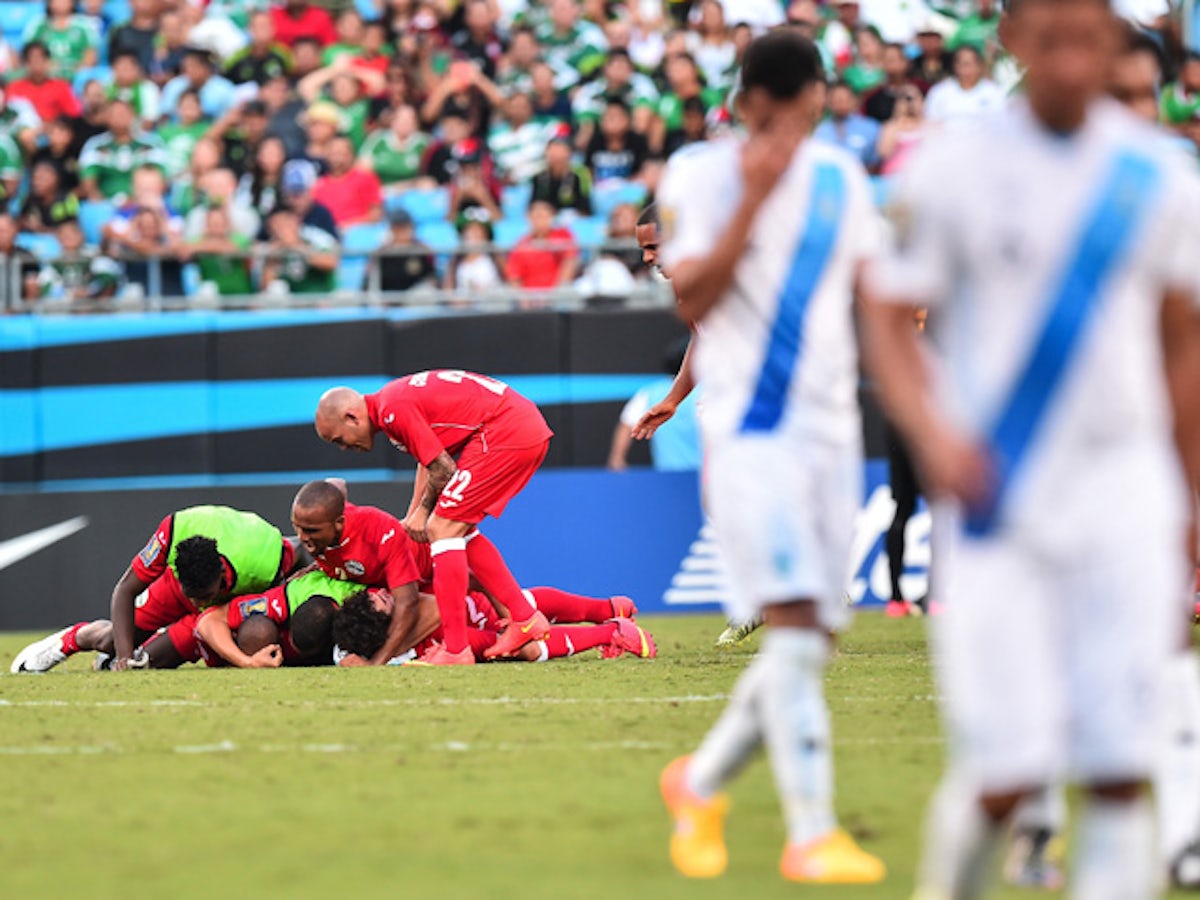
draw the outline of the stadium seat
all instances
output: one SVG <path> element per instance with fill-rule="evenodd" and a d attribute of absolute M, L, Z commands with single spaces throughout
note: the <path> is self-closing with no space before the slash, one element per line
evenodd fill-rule
<path fill-rule="evenodd" d="M 495 243 L 506 249 L 513 247 L 529 230 L 529 225 L 527 219 L 523 218 L 506 218 L 494 224 L 494 237 Z"/>
<path fill-rule="evenodd" d="M 387 236 L 388 226 L 382 223 L 351 225 L 342 230 L 342 245 L 345 255 L 364 255 L 376 250 L 383 244 Z"/>
<path fill-rule="evenodd" d="M 527 211 L 532 192 L 532 185 L 528 182 L 503 188 L 501 200 L 501 208 L 505 219 L 515 219 L 524 217 Z"/>
<path fill-rule="evenodd" d="M 646 190 L 643 185 L 614 179 L 599 183 L 594 188 L 591 196 L 594 215 L 606 219 L 615 207 L 623 203 L 632 203 L 640 208 L 646 196 Z"/>
<path fill-rule="evenodd" d="M 417 224 L 446 220 L 449 212 L 449 193 L 447 189 L 440 188 L 429 190 L 419 190 L 409 191 L 400 196 L 400 204 L 412 217 Z"/>
<path fill-rule="evenodd" d="M 112 203 L 105 201 L 85 201 L 80 204 L 79 219 L 87 244 L 98 245 L 101 240 L 101 227 L 115 216 L 115 208 Z"/>
<path fill-rule="evenodd" d="M 114 27 L 118 25 L 122 24 L 130 19 L 132 14 L 130 0 L 105 0 L 103 9 L 105 13 Z"/>
<path fill-rule="evenodd" d="M 377 21 L 380 17 L 380 10 L 378 5 L 372 0 L 355 0 L 354 6 L 365 22 Z"/>
<path fill-rule="evenodd" d="M 364 283 L 368 269 L 369 260 L 364 256 L 346 256 L 341 259 L 336 274 L 336 281 L 337 289 L 341 291 L 357 292 L 363 290 Z"/>
<path fill-rule="evenodd" d="M 23 45 L 23 36 L 26 28 L 31 21 L 45 15 L 45 4 L 34 0 L 9 0 L 9 2 L 0 2 L 0 30 L 3 34 L 4 38 L 14 49 L 19 51 Z"/>
<path fill-rule="evenodd" d="M 58 258 L 62 252 L 61 246 L 56 236 L 51 234 L 24 232 L 18 234 L 15 240 L 16 245 L 25 249 L 32 253 L 41 260 L 46 261 Z"/>
<path fill-rule="evenodd" d="M 607 223 L 606 219 L 598 217 L 578 217 L 568 222 L 567 226 L 583 249 L 591 249 L 602 245 L 607 239 Z"/>
<path fill-rule="evenodd" d="M 112 79 L 112 69 L 105 64 L 92 67 L 82 68 L 75 73 L 72 84 L 73 90 L 76 96 L 82 96 L 85 85 L 92 80 L 96 80 L 105 85 L 109 84 Z"/>
<path fill-rule="evenodd" d="M 418 225 L 416 235 L 418 240 L 424 243 L 436 252 L 441 253 L 449 253 L 457 249 L 459 245 L 459 236 L 457 230 L 447 221 L 429 221 Z"/>

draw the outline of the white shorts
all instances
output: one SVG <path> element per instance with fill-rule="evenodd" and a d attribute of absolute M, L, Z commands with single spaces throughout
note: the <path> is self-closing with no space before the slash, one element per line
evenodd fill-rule
<path fill-rule="evenodd" d="M 1184 623 L 1179 587 L 1184 565 L 1182 532 L 1172 524 L 1175 517 L 1115 506 L 1112 515 L 1099 523 L 1078 523 L 1089 539 L 1064 552 L 1018 534 L 982 540 L 963 537 L 954 514 L 939 506 L 934 512 L 935 596 L 943 602 L 944 613 L 933 622 L 933 639 L 952 755 L 986 792 L 1003 792 L 1044 784 L 1064 776 L 1080 782 L 1122 781 L 1150 776 L 1160 750 L 1160 681 L 1164 664 L 1178 644 Z"/>
<path fill-rule="evenodd" d="M 821 625 L 833 631 L 846 627 L 851 614 L 844 597 L 853 532 L 862 497 L 862 461 L 857 446 L 845 449 L 771 436 L 738 436 L 712 443 L 707 449 L 706 501 L 733 584 L 725 609 L 731 619 L 746 622 L 760 615 L 765 605 L 797 600 L 817 601 Z"/>

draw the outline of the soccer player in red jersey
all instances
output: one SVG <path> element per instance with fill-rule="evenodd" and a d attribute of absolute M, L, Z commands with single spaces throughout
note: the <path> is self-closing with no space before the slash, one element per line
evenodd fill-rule
<path fill-rule="evenodd" d="M 545 457 L 552 433 L 535 405 L 500 381 L 462 370 L 434 370 L 397 378 L 375 394 L 364 396 L 346 386 L 332 389 L 321 397 L 314 420 L 319 437 L 344 449 L 371 450 L 376 434 L 383 432 L 397 448 L 414 456 L 419 462 L 412 500 L 403 525 L 413 540 L 429 543 L 434 562 L 434 590 L 446 638 L 444 650 L 430 659 L 431 664 L 472 664 L 475 660 L 467 644 L 466 595 L 472 572 L 488 593 L 508 609 L 512 620 L 486 655 L 490 658 L 511 655 L 527 642 L 544 638 L 550 627 L 545 617 L 530 605 L 494 545 L 476 527 L 486 515 L 499 516 L 509 501 L 522 490 Z"/>

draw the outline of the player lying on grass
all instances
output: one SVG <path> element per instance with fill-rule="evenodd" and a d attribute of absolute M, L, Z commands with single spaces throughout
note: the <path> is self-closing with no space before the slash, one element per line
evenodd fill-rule
<path fill-rule="evenodd" d="M 332 624 L 338 605 L 333 597 L 315 594 L 287 612 L 285 621 L 281 624 L 271 612 L 251 612 L 245 617 L 237 616 L 238 623 L 233 633 L 239 658 L 230 660 L 215 653 L 199 633 L 205 621 L 220 618 L 220 614 L 209 613 L 201 617 L 198 628 L 201 650 L 207 665 L 214 668 L 229 665 L 237 667 L 319 666 L 331 664 L 333 657 Z M 270 665 L 260 666 L 248 663 L 265 657 L 272 661 Z"/>
<path fill-rule="evenodd" d="M 553 625 L 544 639 L 523 645 L 512 658 L 532 662 L 567 657 L 599 646 L 605 658 L 614 658 L 628 652 L 642 658 L 653 658 L 658 654 L 653 637 L 630 618 L 609 616 L 623 610 L 631 617 L 637 608 L 622 609 L 618 602 L 627 599 L 589 600 L 590 613 L 571 595 L 553 588 L 533 588 L 525 592 L 529 602 L 552 622 L 591 622 L 597 624 Z M 371 590 L 348 598 L 334 617 L 333 631 L 334 641 L 341 652 L 370 656 L 385 638 L 393 601 L 387 591 Z M 488 661 L 487 651 L 494 646 L 507 622 L 500 616 L 486 594 L 475 590 L 468 595 L 468 645 L 478 662 Z M 443 634 L 440 628 L 406 655 L 409 661 L 421 662 L 439 650 Z"/>
<path fill-rule="evenodd" d="M 201 659 L 194 632 L 198 612 L 235 596 L 261 591 L 277 583 L 300 563 L 295 545 L 259 516 L 222 506 L 196 506 L 168 515 L 116 584 L 111 597 L 111 618 L 78 623 L 25 647 L 12 662 L 12 672 L 45 672 L 78 651 L 95 651 L 113 655 L 112 668 L 171 668 Z"/>

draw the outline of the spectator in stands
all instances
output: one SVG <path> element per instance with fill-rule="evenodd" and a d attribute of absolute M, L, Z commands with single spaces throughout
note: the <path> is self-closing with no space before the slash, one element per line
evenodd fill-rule
<path fill-rule="evenodd" d="M 310 105 L 305 112 L 302 121 L 306 134 L 306 142 L 303 157 L 316 164 L 318 172 L 327 170 L 329 150 L 334 140 L 341 132 L 344 122 L 341 112 L 333 102 L 321 100 Z"/>
<path fill-rule="evenodd" d="M 122 253 L 126 281 L 132 285 L 139 285 L 144 296 L 153 297 L 178 297 L 184 295 L 181 260 L 186 254 L 186 247 L 174 230 L 167 227 L 166 214 L 161 207 L 143 206 L 138 208 L 128 228 L 114 235 L 113 240 Z"/>
<path fill-rule="evenodd" d="M 166 124 L 157 129 L 156 133 L 164 145 L 165 168 L 168 177 L 175 177 L 186 171 L 197 143 L 201 138 L 210 133 L 208 125 L 204 122 L 198 93 L 189 89 L 181 94 L 177 102 L 177 118 L 175 122 Z"/>
<path fill-rule="evenodd" d="M 619 99 L 631 109 L 633 131 L 646 136 L 653 121 L 658 95 L 653 83 L 648 77 L 636 72 L 627 50 L 610 50 L 604 65 L 603 76 L 579 88 L 573 101 L 573 114 L 577 129 L 575 145 L 581 152 L 585 151 L 592 139 L 607 102 L 612 99 Z"/>
<path fill-rule="evenodd" d="M 75 193 L 79 185 L 79 154 L 76 142 L 74 120 L 68 117 L 61 116 L 52 120 L 46 124 L 46 143 L 38 148 L 29 160 L 32 167 L 44 162 L 55 167 L 60 186 L 66 192 Z"/>
<path fill-rule="evenodd" d="M 29 102 L 17 97 L 9 98 L 6 82 L 0 78 L 0 134 L 11 138 L 27 154 L 31 154 L 36 148 L 41 127 L 41 123 L 35 110 Z"/>
<path fill-rule="evenodd" d="M 363 42 L 356 55 L 351 58 L 351 66 L 356 69 L 360 69 L 375 73 L 378 77 L 374 87 L 367 93 L 371 100 L 384 96 L 386 89 L 386 76 L 391 60 L 387 52 L 387 35 L 386 30 L 380 21 L 365 23 Z"/>
<path fill-rule="evenodd" d="M 416 109 L 418 105 L 416 92 L 412 84 L 412 79 L 404 62 L 398 59 L 390 59 L 385 70 L 385 83 L 382 95 L 371 98 L 369 118 L 376 126 L 385 125 L 392 111 L 407 105 Z"/>
<path fill-rule="evenodd" d="M 446 275 L 446 289 L 458 292 L 465 299 L 474 294 L 485 294 L 504 286 L 502 259 L 487 249 L 494 239 L 490 222 L 477 219 L 466 219 L 459 226 L 460 241 L 459 252 L 452 256 Z"/>
<path fill-rule="evenodd" d="M 79 14 L 82 20 L 96 33 L 98 40 L 97 47 L 107 47 L 109 36 L 114 23 L 106 9 L 106 0 L 82 0 L 79 4 Z"/>
<path fill-rule="evenodd" d="M 271 13 L 275 29 L 276 40 L 286 46 L 294 49 L 296 42 L 303 37 L 314 37 L 322 47 L 334 43 L 338 37 L 332 20 L 327 10 L 312 4 L 307 0 L 286 0 L 283 4 L 272 6 Z"/>
<path fill-rule="evenodd" d="M 325 206 L 314 199 L 312 192 L 317 176 L 316 168 L 311 162 L 304 160 L 291 160 L 284 165 L 280 183 L 282 189 L 283 207 L 295 213 L 302 228 L 315 228 L 326 231 L 336 243 L 339 239 L 339 232 L 331 211 Z"/>
<path fill-rule="evenodd" d="M 266 105 L 261 100 L 249 100 L 234 107 L 207 131 L 208 136 L 222 141 L 224 153 L 223 164 L 232 170 L 240 178 L 249 168 L 259 145 L 268 136 L 269 122 Z"/>
<path fill-rule="evenodd" d="M 861 95 L 877 87 L 884 82 L 886 77 L 883 67 L 883 60 L 885 45 L 878 31 L 872 26 L 859 26 L 855 33 L 855 52 L 854 61 L 842 71 L 842 79 L 852 87 L 856 94 Z"/>
<path fill-rule="evenodd" d="M 731 86 L 736 65 L 736 51 L 720 0 L 704 0 L 700 5 L 699 19 L 695 31 L 688 34 L 688 49 L 697 63 L 707 84 L 725 88 Z"/>
<path fill-rule="evenodd" d="M 19 223 L 22 231 L 38 233 L 53 233 L 62 221 L 78 218 L 79 204 L 77 197 L 62 188 L 57 167 L 52 162 L 44 161 L 34 165 L 30 177 L 30 190 L 21 208 Z"/>
<path fill-rule="evenodd" d="M 553 68 L 547 63 L 540 61 L 533 65 L 531 72 L 532 97 L 535 121 L 557 123 L 570 126 L 573 116 L 571 101 L 567 95 L 559 90 L 555 84 Z"/>
<path fill-rule="evenodd" d="M 22 153 L 16 142 L 6 135 L 0 135 L 0 202 L 7 204 L 17 198 L 24 170 Z"/>
<path fill-rule="evenodd" d="M 251 166 L 241 177 L 238 188 L 238 199 L 240 203 L 253 209 L 258 213 L 261 221 L 265 223 L 271 214 L 282 202 L 281 178 L 287 158 L 285 146 L 280 138 L 268 134 L 258 146 Z"/>
<path fill-rule="evenodd" d="M 498 63 L 504 51 L 503 43 L 496 29 L 496 20 L 490 0 L 467 0 L 463 7 L 463 26 L 452 36 L 451 45 L 459 56 L 475 63 L 488 78 L 494 81 L 497 76 Z"/>
<path fill-rule="evenodd" d="M 913 79 L 920 83 L 933 86 L 949 76 L 954 67 L 954 56 L 946 48 L 945 37 L 937 20 L 929 19 L 919 26 L 916 37 L 920 53 L 912 62 L 910 74 Z"/>
<path fill-rule="evenodd" d="M 555 226 L 555 208 L 551 203 L 534 198 L 529 207 L 530 232 L 520 239 L 509 254 L 506 269 L 508 283 L 526 290 L 541 290 L 568 285 L 574 280 L 578 271 L 578 250 L 572 233 L 568 229 Z"/>
<path fill-rule="evenodd" d="M 235 88 L 229 80 L 216 73 L 212 56 L 207 50 L 192 46 L 186 52 L 183 61 L 181 74 L 167 83 L 162 92 L 162 108 L 169 118 L 176 118 L 178 98 L 184 90 L 192 89 L 198 93 L 205 117 L 211 120 L 218 120 L 234 102 Z"/>
<path fill-rule="evenodd" d="M 59 257 L 43 265 L 37 275 L 38 295 L 42 301 L 59 301 L 69 304 L 74 311 L 83 312 L 94 310 L 100 302 L 114 297 L 122 283 L 121 265 L 107 255 L 88 253 L 85 244 L 85 236 L 78 219 L 68 218 L 59 223 L 54 231 L 62 251 Z"/>
<path fill-rule="evenodd" d="M 237 180 L 232 171 L 225 168 L 216 168 L 206 174 L 200 184 L 200 192 L 192 209 L 187 213 L 184 224 L 184 238 L 190 242 L 205 233 L 207 214 L 211 209 L 220 208 L 226 212 L 229 228 L 233 233 L 251 239 L 259 234 L 262 222 L 256 210 L 237 193 Z"/>
<path fill-rule="evenodd" d="M 391 196 L 416 188 L 433 187 L 434 181 L 423 174 L 424 159 L 432 138 L 419 130 L 416 112 L 412 106 L 405 104 L 395 109 L 386 128 L 375 131 L 368 137 L 359 154 L 359 166 L 378 175 L 386 195 Z"/>
<path fill-rule="evenodd" d="M 107 131 L 107 110 L 108 100 L 105 86 L 98 79 L 88 79 L 84 84 L 81 96 L 82 114 L 73 124 L 75 139 L 75 153 L 79 153 L 89 139 Z"/>
<path fill-rule="evenodd" d="M 351 65 L 348 57 L 342 56 L 333 65 L 315 72 L 302 79 L 297 88 L 301 97 L 311 104 L 326 100 L 330 101 L 340 113 L 340 130 L 351 138 L 357 152 L 365 138 L 369 107 L 366 94 L 382 88 L 384 84 L 384 77 L 374 70 L 356 68 Z"/>
<path fill-rule="evenodd" d="M 1200 112 L 1200 53 L 1190 52 L 1186 56 L 1180 68 L 1177 80 L 1169 85 L 1162 91 L 1161 110 L 1161 118 L 1164 124 L 1174 127 L 1183 126 L 1193 121 Z"/>
<path fill-rule="evenodd" d="M 248 23 L 249 43 L 225 62 L 225 77 L 236 85 L 252 82 L 261 85 L 273 77 L 289 75 L 291 65 L 291 54 L 287 47 L 276 41 L 274 21 L 271 13 L 265 10 L 257 10 L 251 14 Z"/>
<path fill-rule="evenodd" d="M 73 92 L 71 84 L 65 79 L 51 77 L 52 70 L 49 52 L 43 43 L 36 41 L 26 44 L 22 51 L 22 58 L 25 68 L 24 77 L 12 80 L 7 84 L 8 97 L 22 99 L 29 103 L 43 122 L 49 121 L 59 116 L 78 116 L 83 109 Z"/>
<path fill-rule="evenodd" d="M 949 43 L 949 48 L 954 51 L 963 46 L 975 46 L 986 59 L 993 59 L 998 46 L 998 29 L 1000 18 L 1000 11 L 995 0 L 976 0 L 975 9 L 972 13 L 959 21 L 959 25 Z"/>
<path fill-rule="evenodd" d="M 88 200 L 111 199 L 119 202 L 129 195 L 133 170 L 143 165 L 151 165 L 162 168 L 165 164 L 162 142 L 155 136 L 135 130 L 134 110 L 128 102 L 121 100 L 109 101 L 107 109 L 108 130 L 88 141 L 80 154 L 81 180 L 81 195 Z"/>
<path fill-rule="evenodd" d="M 372 172 L 355 165 L 355 150 L 352 141 L 346 136 L 337 136 L 330 143 L 328 155 L 328 171 L 317 179 L 312 192 L 315 201 L 325 205 L 330 211 L 339 230 L 355 225 L 379 222 L 383 217 L 383 196 L 379 178 Z"/>
<path fill-rule="evenodd" d="M 15 243 L 18 232 L 17 222 L 11 214 L 0 208 L 0 311 L 13 312 L 22 309 L 27 301 L 36 300 L 39 295 L 38 275 L 40 266 L 34 255 Z"/>
<path fill-rule="evenodd" d="M 503 97 L 496 85 L 472 62 L 458 61 L 450 64 L 447 75 L 433 87 L 421 110 L 423 122 L 430 123 L 442 121 L 449 115 L 456 115 L 466 121 L 471 133 L 481 140 L 486 140 L 492 107 L 503 105 Z"/>
<path fill-rule="evenodd" d="M 190 239 L 186 251 L 189 257 L 196 263 L 202 282 L 211 283 L 220 296 L 243 296 L 252 294 L 254 290 L 248 254 L 251 244 L 250 238 L 231 226 L 230 215 L 226 207 L 218 205 L 198 211 L 203 217 L 200 233 Z"/>
<path fill-rule="evenodd" d="M 591 175 L 586 167 L 573 163 L 571 142 L 568 138 L 558 137 L 551 141 L 546 150 L 546 169 L 533 179 L 531 190 L 532 198 L 550 204 L 555 211 L 572 210 L 582 215 L 591 215 Z"/>
<path fill-rule="evenodd" d="M 101 234 L 104 242 L 111 242 L 118 235 L 127 231 L 138 211 L 145 206 L 163 210 L 167 228 L 172 234 L 182 235 L 183 220 L 167 197 L 167 183 L 162 169 L 154 165 L 144 165 L 134 169 L 131 178 L 131 187 L 128 197 L 117 205 L 112 218 L 101 226 Z"/>
<path fill-rule="evenodd" d="M 833 0 L 835 18 L 827 23 L 819 39 L 839 70 L 851 64 L 854 52 L 854 35 L 857 28 L 862 24 L 860 5 L 856 0 Z"/>
<path fill-rule="evenodd" d="M 377 262 L 379 269 L 379 289 L 386 293 L 405 292 L 420 286 L 436 286 L 437 272 L 432 250 L 415 238 L 415 226 L 412 218 L 406 210 L 398 207 L 387 213 L 390 227 L 388 238 L 382 246 Z M 369 273 L 364 288 L 371 286 Z"/>
<path fill-rule="evenodd" d="M 819 125 L 814 134 L 814 140 L 840 147 L 858 159 L 868 171 L 874 171 L 878 166 L 876 146 L 879 137 L 880 127 L 876 121 L 859 113 L 859 97 L 851 85 L 844 81 L 839 81 L 830 88 L 828 95 L 828 118 Z"/>
<path fill-rule="evenodd" d="M 533 120 L 533 106 L 528 94 L 521 92 L 512 92 L 504 103 L 502 120 L 493 124 L 488 139 L 488 148 L 494 161 L 497 176 L 506 184 L 522 184 L 529 181 L 544 169 L 546 149 L 549 142 L 556 134 L 558 126 L 551 123 L 540 123 Z"/>
<path fill-rule="evenodd" d="M 877 154 L 881 161 L 881 174 L 891 176 L 900 172 L 906 165 L 913 152 L 924 138 L 927 126 L 927 121 L 924 114 L 925 99 L 915 85 L 910 85 L 901 92 L 896 101 L 892 118 L 882 126 L 877 145 Z"/>
<path fill-rule="evenodd" d="M 152 131 L 158 123 L 160 116 L 160 93 L 158 87 L 151 81 L 146 78 L 137 54 L 130 49 L 119 53 L 111 61 L 112 81 L 106 92 L 108 99 L 119 99 L 131 105 L 142 129 Z"/>
<path fill-rule="evenodd" d="M 342 58 L 346 58 L 347 62 L 359 53 L 362 47 L 365 29 L 362 17 L 352 5 L 343 9 L 338 15 L 335 22 L 336 41 L 323 48 L 321 61 L 323 67 L 329 67 Z"/>
<path fill-rule="evenodd" d="M 205 137 L 197 141 L 193 148 L 187 171 L 171 180 L 170 195 L 174 206 L 183 214 L 187 214 L 202 202 L 203 183 L 209 174 L 220 166 L 222 153 L 219 142 Z"/>
<path fill-rule="evenodd" d="M 548 0 L 548 16 L 536 29 L 543 57 L 555 71 L 555 85 L 561 89 L 569 89 L 582 80 L 588 80 L 603 64 L 607 43 L 603 33 L 594 23 L 580 20 L 580 11 L 576 0 Z"/>
<path fill-rule="evenodd" d="M 474 149 L 462 153 L 458 158 L 459 165 L 450 186 L 450 200 L 449 217 L 451 221 L 458 221 L 460 216 L 468 214 L 494 221 L 502 217 L 500 206 L 501 185 L 495 176 L 490 158 L 477 143 Z"/>
<path fill-rule="evenodd" d="M 708 116 L 702 100 L 698 98 L 691 98 L 685 102 L 683 112 L 683 126 L 680 131 L 669 134 L 663 152 L 665 157 L 669 157 L 683 147 L 695 143 L 707 141 L 710 137 L 709 133 Z"/>
<path fill-rule="evenodd" d="M 985 77 L 986 73 L 983 56 L 974 46 L 966 45 L 957 50 L 954 55 L 954 78 L 944 80 L 933 87 L 928 94 L 926 114 L 930 121 L 942 123 L 957 122 L 978 117 L 999 109 L 1006 103 L 1004 92 L 996 83 Z"/>
<path fill-rule="evenodd" d="M 308 141 L 307 133 L 300 121 L 307 107 L 303 100 L 294 95 L 288 80 L 280 75 L 269 79 L 260 87 L 258 98 L 266 106 L 268 118 L 267 133 L 278 136 L 283 142 L 289 158 L 302 156 Z"/>
<path fill-rule="evenodd" d="M 182 73 L 183 60 L 187 50 L 188 26 L 181 14 L 168 10 L 163 13 L 160 20 L 158 37 L 154 44 L 153 57 L 148 71 L 153 82 L 160 88 Z"/>
<path fill-rule="evenodd" d="M 603 250 L 603 255 L 613 258 L 623 264 L 633 276 L 644 277 L 648 271 L 642 260 L 642 252 L 637 243 L 636 232 L 639 211 L 637 206 L 629 203 L 621 203 L 614 207 L 609 216 L 607 230 L 607 238 L 610 244 Z"/>
<path fill-rule="evenodd" d="M 108 56 L 110 63 L 121 53 L 130 52 L 136 55 L 143 71 L 149 72 L 154 68 L 156 44 L 159 34 L 159 16 L 161 11 L 159 0 L 130 0 L 130 19 L 114 27 L 108 35 Z"/>
<path fill-rule="evenodd" d="M 32 20 L 26 29 L 22 43 L 40 42 L 48 48 L 53 62 L 55 76 L 69 78 L 79 69 L 95 66 L 98 60 L 98 34 L 88 22 L 74 12 L 75 0 L 47 0 L 45 17 Z"/>
<path fill-rule="evenodd" d="M 454 112 L 444 117 L 440 127 L 441 137 L 430 146 L 424 165 L 426 174 L 440 185 L 449 185 L 458 169 L 458 159 L 465 153 L 474 151 L 478 143 L 472 135 L 467 120 Z"/>
<path fill-rule="evenodd" d="M 267 249 L 269 254 L 263 268 L 263 284 L 269 287 L 276 281 L 283 282 L 291 293 L 301 294 L 312 293 L 327 294 L 333 291 L 335 284 L 335 273 L 339 260 L 339 246 L 336 238 L 324 229 L 305 224 L 293 209 L 282 207 L 273 212 L 268 222 L 269 243 Z"/>
<path fill-rule="evenodd" d="M 909 79 L 909 61 L 905 48 L 902 44 L 889 44 L 884 48 L 882 65 L 885 81 L 863 98 L 863 113 L 881 124 L 891 119 L 897 98 L 911 86 L 922 87 Z"/>
<path fill-rule="evenodd" d="M 302 36 L 295 41 L 292 47 L 292 63 L 291 78 L 297 83 L 308 75 L 322 68 L 323 45 L 317 38 L 310 36 Z"/>
<path fill-rule="evenodd" d="M 509 44 L 507 52 L 501 58 L 497 77 L 494 79 L 500 88 L 507 93 L 515 91 L 533 93 L 532 69 L 540 58 L 540 48 L 533 30 L 529 25 L 521 24 L 513 27 L 509 33 Z M 550 80 L 553 85 L 553 69 Z"/>
<path fill-rule="evenodd" d="M 594 135 L 585 152 L 585 161 L 596 182 L 614 179 L 629 181 L 638 180 L 649 154 L 646 138 L 632 131 L 630 110 L 621 100 L 613 98 L 607 101 L 600 122 L 598 133 Z"/>
<path fill-rule="evenodd" d="M 682 130 L 682 113 L 684 103 L 691 98 L 699 98 L 704 104 L 706 110 L 720 107 L 724 101 L 723 92 L 705 86 L 695 61 L 688 54 L 680 54 L 667 59 L 665 70 L 669 89 L 662 94 L 657 109 L 657 118 L 651 130 L 650 148 L 660 152 L 671 132 Z"/>

